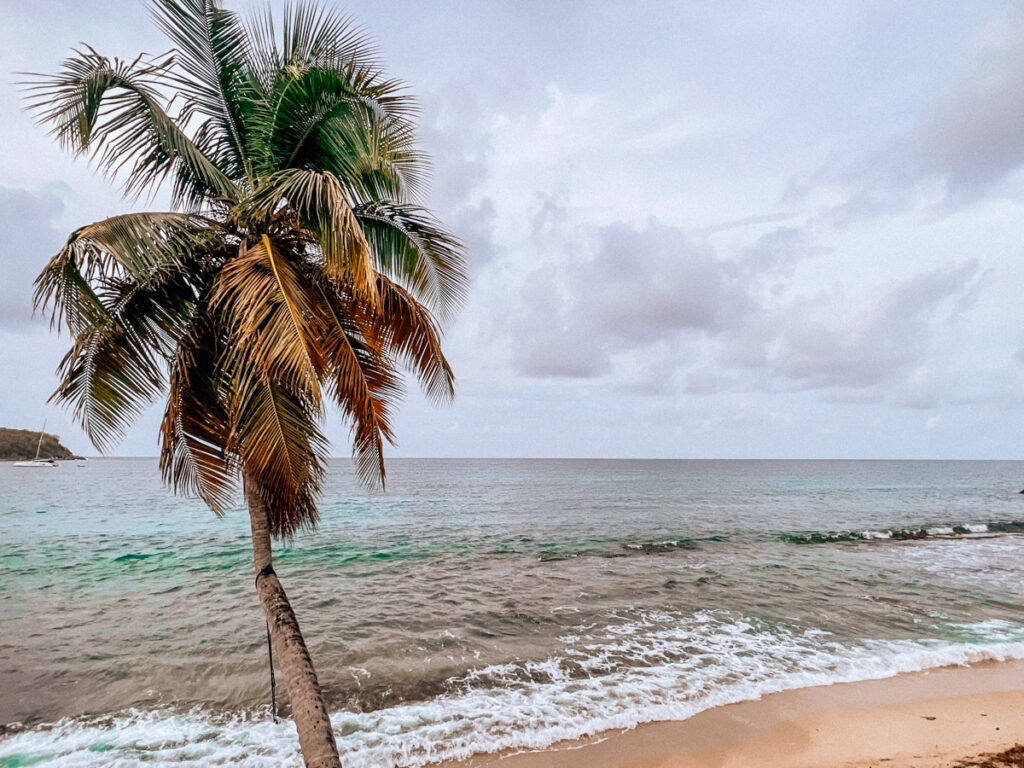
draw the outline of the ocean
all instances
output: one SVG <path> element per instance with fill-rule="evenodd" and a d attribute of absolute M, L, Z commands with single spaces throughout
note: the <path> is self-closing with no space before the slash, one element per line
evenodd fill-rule
<path fill-rule="evenodd" d="M 713 707 L 791 688 L 883 677 L 948 665 L 1024 657 L 1024 462 L 475 460 L 391 460 L 386 494 L 360 489 L 346 460 L 332 462 L 321 508 L 321 526 L 276 549 L 276 566 L 298 616 L 328 699 L 344 764 L 349 768 L 421 765 L 484 751 L 530 749 L 647 721 L 683 719 Z M 106 459 L 36 471 L 0 464 L 0 724 L 0 766 L 301 766 L 293 725 L 271 718 L 265 626 L 254 592 L 247 516 L 241 507 L 219 520 L 198 501 L 175 498 L 162 486 L 154 459 Z"/>

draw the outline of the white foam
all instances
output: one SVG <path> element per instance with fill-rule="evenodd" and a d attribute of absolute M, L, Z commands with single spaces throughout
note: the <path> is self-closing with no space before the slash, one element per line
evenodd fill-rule
<path fill-rule="evenodd" d="M 564 637 L 563 652 L 545 660 L 486 666 L 451 681 L 452 692 L 427 702 L 402 705 L 369 713 L 341 712 L 332 717 L 346 768 L 420 765 L 505 749 L 532 749 L 610 729 L 629 728 L 647 721 L 684 719 L 709 708 L 788 689 L 875 678 L 948 665 L 1024 658 L 1024 626 L 996 620 L 949 626 L 954 633 L 970 642 L 923 640 L 836 642 L 828 632 L 772 627 L 723 612 L 703 612 L 682 618 L 665 612 L 650 612 Z M 217 716 L 198 710 L 190 712 L 130 712 L 101 721 L 71 721 L 18 733 L 0 743 L 0 757 L 41 758 L 35 765 L 74 768 L 165 766 L 243 766 L 250 768 L 301 766 L 292 723 L 273 724 L 265 715 Z"/>

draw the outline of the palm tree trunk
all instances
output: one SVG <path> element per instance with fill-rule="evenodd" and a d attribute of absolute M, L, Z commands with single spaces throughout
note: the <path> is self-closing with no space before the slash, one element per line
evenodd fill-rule
<path fill-rule="evenodd" d="M 246 499 L 250 513 L 257 592 L 268 623 L 275 653 L 278 657 L 299 739 L 300 748 L 306 768 L 341 768 L 334 734 L 312 662 L 290 603 L 272 565 L 271 539 L 266 507 L 261 497 L 253 490 L 258 486 L 246 478 Z"/>

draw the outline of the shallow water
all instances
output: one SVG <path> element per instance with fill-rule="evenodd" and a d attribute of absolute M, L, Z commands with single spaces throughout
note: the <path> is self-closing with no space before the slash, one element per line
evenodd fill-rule
<path fill-rule="evenodd" d="M 644 720 L 682 718 L 712 706 L 776 690 L 992 658 L 1024 658 L 1023 462 L 585 461 L 394 460 L 387 494 L 368 493 L 354 483 L 347 460 L 333 463 L 322 506 L 322 527 L 277 552 L 277 567 L 301 621 L 330 702 L 346 766 L 412 765 L 498 748 L 531 747 Z M 0 741 L 0 765 L 300 765 L 291 723 L 270 723 L 264 627 L 252 586 L 247 518 L 241 510 L 218 520 L 198 502 L 176 499 L 160 486 L 155 460 L 123 458 L 37 471 L 0 466 L 0 723 L 15 724 Z"/>

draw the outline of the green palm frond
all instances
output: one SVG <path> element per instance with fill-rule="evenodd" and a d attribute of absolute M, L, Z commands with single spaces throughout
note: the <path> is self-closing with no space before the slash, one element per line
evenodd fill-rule
<path fill-rule="evenodd" d="M 61 385 L 52 396 L 50 401 L 70 405 L 74 416 L 95 446 L 102 451 L 109 450 L 123 435 L 125 430 L 162 391 L 162 373 L 154 356 L 131 331 L 112 322 L 108 326 L 99 327 L 77 337 L 72 348 L 65 356 L 58 369 L 61 379 Z"/>
<path fill-rule="evenodd" d="M 126 194 L 134 196 L 153 191 L 171 175 L 175 175 L 174 199 L 195 208 L 205 196 L 238 198 L 239 190 L 229 177 L 198 149 L 189 137 L 166 112 L 161 103 L 160 89 L 170 83 L 169 71 L 172 61 L 109 59 L 88 47 L 64 62 L 62 70 L 56 76 L 34 75 L 25 85 L 29 99 L 28 106 L 42 124 L 48 124 L 59 143 L 77 153 L 90 153 L 103 171 L 115 177 L 125 172 L 124 186 Z"/>
<path fill-rule="evenodd" d="M 173 349 L 180 330 L 188 320 L 175 311 L 187 311 L 188 286 L 170 274 L 165 280 L 152 279 L 145 287 L 130 279 L 107 283 L 92 322 L 75 333 L 74 343 L 58 368 L 61 383 L 51 400 L 69 405 L 91 441 L 101 450 L 107 450 L 121 437 L 128 426 L 163 391 L 164 373 L 161 363 L 168 349 Z"/>
<path fill-rule="evenodd" d="M 269 5 L 262 14 L 254 15 L 249 26 L 250 34 L 260 55 L 253 63 L 272 76 L 278 70 L 285 67 L 304 67 L 336 64 L 356 59 L 375 67 L 379 65 L 377 50 L 370 37 L 358 27 L 353 18 L 321 4 L 300 0 L 296 2 L 285 2 L 280 25 L 276 23 Z"/>
<path fill-rule="evenodd" d="M 338 69 L 318 68 L 282 68 L 252 117 L 254 151 L 263 168 L 313 168 L 333 173 L 352 185 L 352 195 L 400 198 L 421 188 L 426 176 L 427 158 L 417 149 L 414 130 L 410 117 L 417 109 L 401 82 L 382 79 L 358 63 Z"/>
<path fill-rule="evenodd" d="M 393 86 L 386 83 L 359 89 L 359 101 L 352 103 L 324 103 L 318 112 L 301 118 L 297 124 L 303 130 L 301 143 L 297 143 L 289 160 L 290 165 L 314 167 L 332 172 L 347 179 L 360 199 L 380 199 L 401 200 L 423 191 L 429 172 L 429 163 L 418 147 L 414 130 L 408 121 L 385 111 L 374 94 Z"/>
<path fill-rule="evenodd" d="M 468 277 L 466 271 L 462 244 L 444 230 L 426 209 L 412 205 L 373 201 L 357 206 L 353 212 L 375 255 L 377 269 L 405 285 L 415 295 L 417 300 L 425 303 L 443 320 L 451 318 L 465 300 Z"/>
<path fill-rule="evenodd" d="M 213 237 L 208 229 L 198 229 L 197 221 L 187 215 L 161 212 L 127 214 L 100 221 L 76 231 L 43 271 L 36 282 L 36 304 L 44 310 L 52 304 L 52 323 L 69 327 L 75 342 L 59 367 L 61 383 L 52 399 L 69 405 L 94 444 L 102 450 L 111 447 L 142 410 L 158 396 L 163 386 L 162 360 L 173 351 L 188 320 L 201 272 L 191 268 L 205 241 Z"/>
<path fill-rule="evenodd" d="M 72 233 L 62 249 L 50 261 L 36 280 L 35 305 L 44 312 L 52 306 L 51 323 L 59 327 L 65 323 L 73 333 L 81 332 L 94 323 L 103 321 L 105 313 L 99 293 L 105 282 L 129 276 L 138 287 L 171 271 L 182 272 L 188 270 L 196 254 L 219 240 L 213 223 L 203 218 L 172 212 L 146 212 L 119 215 L 91 224 Z"/>
<path fill-rule="evenodd" d="M 35 281 L 35 305 L 37 311 L 51 313 L 51 327 L 60 330 L 66 326 L 74 338 L 84 333 L 93 325 L 105 322 L 108 314 L 104 304 L 71 256 L 69 249 L 65 248 L 49 261 Z"/>
<path fill-rule="evenodd" d="M 216 161 L 233 179 L 249 176 L 245 130 L 244 102 L 246 95 L 246 62 L 250 52 L 250 38 L 236 14 L 223 8 L 217 0 L 156 0 L 153 5 L 153 17 L 175 47 L 175 71 L 182 74 L 172 75 L 178 95 L 185 101 L 179 119 L 185 125 L 196 117 L 203 123 L 198 132 L 204 137 L 203 144 Z"/>

